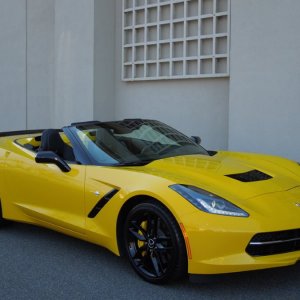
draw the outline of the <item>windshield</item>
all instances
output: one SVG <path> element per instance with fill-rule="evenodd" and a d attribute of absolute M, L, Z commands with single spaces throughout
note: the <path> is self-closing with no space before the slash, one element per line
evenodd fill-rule
<path fill-rule="evenodd" d="M 137 119 L 133 120 L 125 120 L 121 121 L 79 125 L 75 127 L 73 131 L 85 149 L 96 163 L 102 165 L 142 165 L 158 159 L 175 156 L 197 154 L 208 155 L 207 151 L 183 134 L 172 128 L 158 121 L 150 120 L 142 120 Z"/>

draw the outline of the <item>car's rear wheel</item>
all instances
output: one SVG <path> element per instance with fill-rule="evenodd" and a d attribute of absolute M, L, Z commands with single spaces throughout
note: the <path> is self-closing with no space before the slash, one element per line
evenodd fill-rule
<path fill-rule="evenodd" d="M 124 242 L 126 249 L 126 253 L 133 268 L 137 273 L 141 277 L 148 282 L 161 284 L 173 279 L 177 279 L 187 274 L 187 261 L 185 244 L 178 224 L 174 218 L 166 208 L 155 202 L 152 203 L 141 203 L 131 209 L 125 221 L 124 232 Z"/>

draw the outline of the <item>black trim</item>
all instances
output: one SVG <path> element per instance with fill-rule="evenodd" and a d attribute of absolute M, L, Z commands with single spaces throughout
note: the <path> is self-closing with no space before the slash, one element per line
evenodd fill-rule
<path fill-rule="evenodd" d="M 239 181 L 244 182 L 253 182 L 267 180 L 268 180 L 274 177 L 269 175 L 258 170 L 254 170 L 256 169 L 246 172 L 243 173 L 226 175 L 226 176 Z"/>
<path fill-rule="evenodd" d="M 94 218 L 100 211 L 109 201 L 119 190 L 115 189 L 113 189 L 101 198 L 90 212 L 88 215 L 89 218 Z"/>
<path fill-rule="evenodd" d="M 272 232 L 258 233 L 252 238 L 246 249 L 247 253 L 252 256 L 263 256 L 279 254 L 292 252 L 300 250 L 300 229 L 294 229 L 290 230 Z"/>
<path fill-rule="evenodd" d="M 4 137 L 20 135 L 32 134 L 41 133 L 45 130 L 43 129 L 39 129 L 41 130 L 28 130 L 14 131 L 4 132 L 0 132 L 0 137 Z"/>
<path fill-rule="evenodd" d="M 211 156 L 215 156 L 218 152 L 219 151 L 207 150 L 208 154 Z"/>
<path fill-rule="evenodd" d="M 148 121 L 150 120 L 139 118 L 125 118 L 127 119 L 125 119 L 121 120 L 126 122 L 129 121 Z"/>
<path fill-rule="evenodd" d="M 82 122 L 75 122 L 71 123 L 71 126 L 77 126 L 92 125 L 96 125 L 102 123 L 99 121 L 84 121 Z"/>

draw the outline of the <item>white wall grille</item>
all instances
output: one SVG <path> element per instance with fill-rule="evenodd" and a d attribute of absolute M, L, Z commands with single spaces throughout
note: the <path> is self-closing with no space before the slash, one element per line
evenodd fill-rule
<path fill-rule="evenodd" d="M 230 0 L 123 0 L 122 57 L 122 79 L 126 81 L 192 78 L 219 77 L 229 76 Z"/>

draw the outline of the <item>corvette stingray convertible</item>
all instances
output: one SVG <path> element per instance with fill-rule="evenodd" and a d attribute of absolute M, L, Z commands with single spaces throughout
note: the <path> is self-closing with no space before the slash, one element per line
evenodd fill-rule
<path fill-rule="evenodd" d="M 117 255 L 126 256 L 136 273 L 150 283 L 162 283 L 180 278 L 188 274 L 216 274 L 277 267 L 295 264 L 300 258 L 300 167 L 299 163 L 275 156 L 218 151 L 208 151 L 200 146 L 196 137 L 191 138 L 158 121 L 139 119 L 126 119 L 121 121 L 105 122 L 97 121 L 74 123 L 61 129 L 51 129 L 0 133 L 0 223 L 3 224 L 9 220 L 28 223 L 52 229 L 105 247 Z"/>

